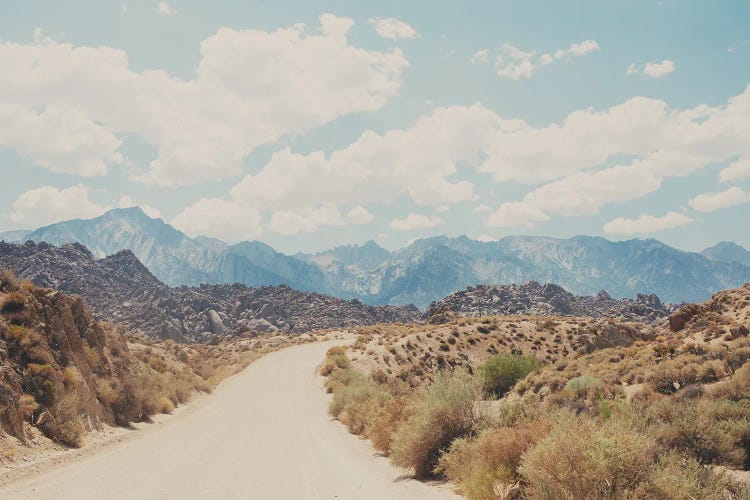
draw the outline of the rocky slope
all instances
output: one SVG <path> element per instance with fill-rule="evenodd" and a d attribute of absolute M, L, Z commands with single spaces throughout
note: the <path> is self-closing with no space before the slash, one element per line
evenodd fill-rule
<path fill-rule="evenodd" d="M 34 287 L 4 272 L 0 274 L 0 449 L 5 442 L 4 433 L 24 442 L 37 431 L 58 442 L 72 446 L 80 445 L 83 434 L 104 424 L 125 425 L 160 411 L 170 411 L 178 403 L 186 400 L 194 389 L 208 390 L 208 382 L 180 360 L 177 353 L 154 346 L 139 355 L 116 328 L 97 323 L 81 299 L 51 289 Z"/>
<path fill-rule="evenodd" d="M 450 293 L 478 284 L 505 284 L 532 281 L 556 283 L 577 295 L 593 295 L 604 288 L 615 298 L 632 297 L 639 293 L 654 294 L 671 303 L 703 301 L 716 291 L 739 286 L 750 281 L 750 266 L 741 251 L 725 246 L 699 254 L 681 251 L 653 239 L 613 242 L 602 238 L 580 236 L 568 239 L 512 236 L 493 242 L 474 241 L 466 237 L 437 237 L 418 240 L 400 250 L 389 252 L 374 243 L 346 246 L 315 254 L 283 255 L 262 242 L 247 242 L 231 245 L 209 238 L 190 238 L 161 220 L 150 218 L 138 208 L 114 210 L 94 219 L 63 222 L 30 232 L 3 233 L 0 239 L 19 241 L 27 239 L 59 245 L 71 242 L 84 243 L 97 258 L 130 249 L 159 280 L 172 286 L 181 285 L 240 283 L 249 286 L 278 285 L 284 284 L 296 289 L 327 294 L 342 298 L 357 298 L 368 304 L 414 304 L 422 308 Z"/>
<path fill-rule="evenodd" d="M 657 296 L 638 294 L 635 299 L 614 299 L 605 291 L 600 291 L 596 296 L 577 296 L 554 284 L 541 284 L 533 281 L 520 285 L 499 286 L 495 285 L 481 285 L 453 293 L 441 300 L 432 303 L 423 316 L 432 322 L 444 321 L 456 315 L 475 317 L 502 315 L 581 316 L 599 318 L 610 318 L 626 321 L 654 322 L 668 315 L 675 310 L 674 306 L 663 304 Z"/>
<path fill-rule="evenodd" d="M 367 306 L 358 301 L 348 301 L 314 293 L 296 291 L 286 286 L 248 288 L 242 285 L 210 285 L 170 288 L 154 277 L 131 251 L 122 251 L 99 260 L 81 244 L 69 244 L 58 247 L 44 243 L 28 242 L 22 245 L 0 243 L 0 267 L 9 269 L 23 279 L 28 279 L 38 285 L 57 289 L 83 297 L 99 319 L 123 324 L 133 330 L 139 330 L 151 337 L 179 340 L 208 340 L 213 336 L 254 331 L 264 333 L 280 330 L 286 332 L 301 332 L 315 328 L 325 328 L 413 320 L 419 317 L 419 311 L 412 306 Z"/>

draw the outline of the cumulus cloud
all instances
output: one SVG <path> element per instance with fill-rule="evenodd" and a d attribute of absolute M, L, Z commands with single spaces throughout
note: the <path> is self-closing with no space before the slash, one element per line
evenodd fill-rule
<path fill-rule="evenodd" d="M 350 210 L 347 214 L 348 219 L 355 224 L 365 224 L 370 222 L 374 220 L 374 216 L 366 209 L 362 205 L 357 205 Z"/>
<path fill-rule="evenodd" d="M 470 60 L 471 64 L 482 64 L 487 62 L 489 53 L 488 49 L 480 49 L 471 55 Z"/>
<path fill-rule="evenodd" d="M 689 201 L 689 205 L 694 209 L 701 212 L 711 212 L 717 210 L 747 203 L 750 203 L 750 193 L 738 187 L 733 187 L 720 192 L 700 194 Z"/>
<path fill-rule="evenodd" d="M 609 234 L 638 234 L 659 232 L 669 229 L 687 226 L 693 222 L 693 219 L 682 213 L 671 211 L 663 216 L 655 216 L 643 214 L 634 219 L 622 218 L 617 218 L 607 223 L 604 227 L 604 231 Z"/>
<path fill-rule="evenodd" d="M 95 217 L 106 211 L 108 207 L 92 202 L 89 198 L 89 193 L 86 187 L 82 185 L 75 185 L 68 188 L 59 189 L 54 187 L 48 186 L 38 188 L 27 191 L 19 195 L 12 205 L 12 211 L 6 216 L 15 224 L 28 228 L 35 228 L 63 220 Z"/>
<path fill-rule="evenodd" d="M 524 51 L 510 44 L 506 43 L 501 46 L 497 55 L 495 65 L 498 76 L 515 80 L 526 79 L 530 78 L 539 67 L 548 65 L 557 60 L 584 56 L 601 49 L 595 40 L 585 40 L 579 43 L 575 43 L 565 49 L 560 49 L 550 53 L 544 53 L 538 56 L 536 51 Z"/>
<path fill-rule="evenodd" d="M 733 181 L 748 177 L 750 177 L 750 157 L 732 162 L 720 172 L 719 177 L 720 181 L 725 182 Z"/>
<path fill-rule="evenodd" d="M 172 8 L 167 2 L 159 2 L 154 10 L 160 15 L 170 17 L 176 15 L 177 11 Z"/>
<path fill-rule="evenodd" d="M 408 231 L 432 228 L 444 224 L 444 220 L 435 216 L 429 216 L 422 214 L 412 213 L 403 218 L 393 220 L 388 224 L 391 228 L 402 231 Z"/>
<path fill-rule="evenodd" d="M 68 109 L 52 106 L 39 110 L 5 102 L 0 98 L 0 145 L 14 150 L 25 160 L 54 172 L 89 177 L 105 174 L 109 164 L 118 164 L 124 161 L 118 150 L 122 142 L 110 131 L 89 119 L 82 113 L 74 109 Z"/>
<path fill-rule="evenodd" d="M 246 176 L 229 191 L 228 199 L 266 213 L 307 210 L 324 199 L 344 210 L 373 203 L 395 203 L 405 198 L 418 205 L 439 207 L 477 200 L 479 211 L 487 211 L 487 201 L 480 200 L 466 174 L 473 170 L 489 175 L 494 182 L 535 186 L 522 200 L 512 200 L 496 208 L 486 220 L 489 225 L 499 227 L 526 226 L 548 221 L 551 215 L 583 216 L 595 214 L 608 203 L 630 201 L 660 189 L 665 179 L 692 174 L 706 165 L 750 156 L 750 129 L 745 125 L 750 118 L 750 88 L 721 107 L 700 106 L 681 110 L 671 108 L 662 100 L 637 97 L 603 110 L 585 109 L 573 112 L 561 122 L 535 127 L 520 120 L 503 118 L 482 105 L 436 108 L 409 127 L 380 134 L 368 130 L 347 147 L 326 154 L 322 150 L 300 155 L 287 148 L 279 151 L 255 174 Z"/>
<path fill-rule="evenodd" d="M 346 224 L 337 206 L 331 203 L 327 203 L 316 207 L 310 207 L 303 209 L 291 211 L 282 211 L 274 213 L 271 217 L 270 224 L 271 229 L 283 235 L 291 235 L 304 232 L 313 232 L 322 227 L 331 226 L 341 226 Z"/>
<path fill-rule="evenodd" d="M 54 41 L 38 33 L 33 44 L 0 43 L 0 67 L 4 68 L 0 84 L 0 143 L 15 150 L 38 165 L 56 171 L 96 176 L 105 172 L 108 164 L 121 162 L 119 134 L 131 134 L 156 147 L 157 157 L 136 177 L 139 181 L 165 186 L 190 184 L 230 177 L 241 173 L 243 158 L 260 145 L 271 144 L 290 134 L 300 134 L 352 112 L 375 111 L 399 92 L 402 70 L 409 64 L 399 49 L 372 52 L 349 44 L 345 35 L 354 22 L 331 15 L 322 15 L 320 33 L 310 33 L 300 24 L 272 31 L 221 29 L 201 43 L 201 56 L 193 79 L 180 80 L 161 70 L 133 71 L 129 66 L 126 52 L 108 47 L 80 47 Z"/>
<path fill-rule="evenodd" d="M 218 238 L 230 242 L 234 242 L 256 238 L 262 234 L 261 217 L 260 213 L 255 209 L 232 202 L 216 198 L 204 198 L 184 210 L 171 220 L 171 224 L 191 236 L 205 236 Z"/>
<path fill-rule="evenodd" d="M 676 65 L 674 61 L 668 60 L 664 60 L 660 62 L 647 62 L 642 69 L 635 63 L 630 64 L 626 70 L 627 75 L 642 75 L 649 78 L 661 78 L 675 71 L 676 69 Z"/>
<path fill-rule="evenodd" d="M 490 215 L 487 220 L 488 227 L 511 227 L 522 226 L 533 227 L 536 223 L 544 222 L 549 220 L 549 216 L 539 209 L 532 206 L 532 205 L 520 202 L 512 202 L 502 204 L 499 209 Z"/>
<path fill-rule="evenodd" d="M 403 38 L 410 39 L 416 38 L 418 35 L 416 31 L 412 26 L 405 22 L 395 18 L 372 18 L 368 20 L 381 38 L 394 40 Z"/>

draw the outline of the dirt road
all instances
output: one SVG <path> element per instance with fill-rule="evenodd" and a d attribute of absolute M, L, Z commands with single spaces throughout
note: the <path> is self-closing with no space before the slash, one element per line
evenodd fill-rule
<path fill-rule="evenodd" d="M 149 427 L 125 442 L 54 468 L 46 473 L 12 484 L 0 491 L 0 498 L 69 499 L 280 499 L 425 499 L 457 498 L 448 489 L 424 484 L 405 478 L 382 457 L 376 456 L 367 442 L 350 435 L 340 423 L 330 420 L 327 414 L 327 401 L 315 372 L 328 347 L 335 344 L 330 342 L 296 346 L 272 353 L 257 361 L 242 373 L 222 383 L 213 394 L 199 402 L 190 411 Z"/>

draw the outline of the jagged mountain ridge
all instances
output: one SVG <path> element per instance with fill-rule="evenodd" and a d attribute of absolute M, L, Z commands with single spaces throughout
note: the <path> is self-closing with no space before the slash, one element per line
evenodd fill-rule
<path fill-rule="evenodd" d="M 592 295 L 603 289 L 617 298 L 634 297 L 639 293 L 654 294 L 671 303 L 703 301 L 718 290 L 740 286 L 750 280 L 750 265 L 716 256 L 685 252 L 652 239 L 614 242 L 598 237 L 579 236 L 567 239 L 525 236 L 512 236 L 491 242 L 474 241 L 464 236 L 454 238 L 442 236 L 417 240 L 404 248 L 391 253 L 374 243 L 337 247 L 329 251 L 312 254 L 284 255 L 262 242 L 253 241 L 230 245 L 211 238 L 190 238 L 161 220 L 150 218 L 138 208 L 113 210 L 95 219 L 58 223 L 29 233 L 17 232 L 16 238 L 43 241 L 57 245 L 76 241 L 85 244 L 98 258 L 125 249 L 131 250 L 158 279 L 171 286 L 182 285 L 241 283 L 248 286 L 287 285 L 295 289 L 327 294 L 346 299 L 357 298 L 368 304 L 413 304 L 423 308 L 449 294 L 477 284 L 507 284 L 531 281 L 555 283 L 578 295 Z"/>
<path fill-rule="evenodd" d="M 180 340 L 210 340 L 211 336 L 254 331 L 264 333 L 275 331 L 302 332 L 312 329 L 353 326 L 386 322 L 407 322 L 420 318 L 420 312 L 413 306 L 368 306 L 356 300 L 348 301 L 316 293 L 296 291 L 285 285 L 251 288 L 238 284 L 170 288 L 153 276 L 131 251 L 125 250 L 99 260 L 82 244 L 68 244 L 58 247 L 45 243 L 28 242 L 21 245 L 0 242 L 0 268 L 7 268 L 21 278 L 31 280 L 34 284 L 81 296 L 89 305 L 98 319 L 123 324 L 133 330 L 139 330 L 152 337 Z"/>

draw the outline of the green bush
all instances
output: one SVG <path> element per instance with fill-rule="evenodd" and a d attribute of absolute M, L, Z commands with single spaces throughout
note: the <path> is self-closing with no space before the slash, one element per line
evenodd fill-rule
<path fill-rule="evenodd" d="M 484 388 L 487 393 L 501 396 L 511 389 L 516 383 L 541 366 L 540 362 L 536 359 L 532 357 L 515 355 L 499 354 L 488 359 L 478 370 Z"/>
<path fill-rule="evenodd" d="M 411 416 L 399 426 L 393 439 L 391 454 L 391 459 L 394 464 L 403 468 L 413 470 L 417 478 L 431 475 L 442 452 L 447 449 L 454 440 L 470 433 L 476 420 L 475 404 L 481 397 L 481 382 L 465 371 L 458 371 L 452 374 L 441 372 L 429 386 L 424 397 L 418 398 L 412 410 Z"/>

